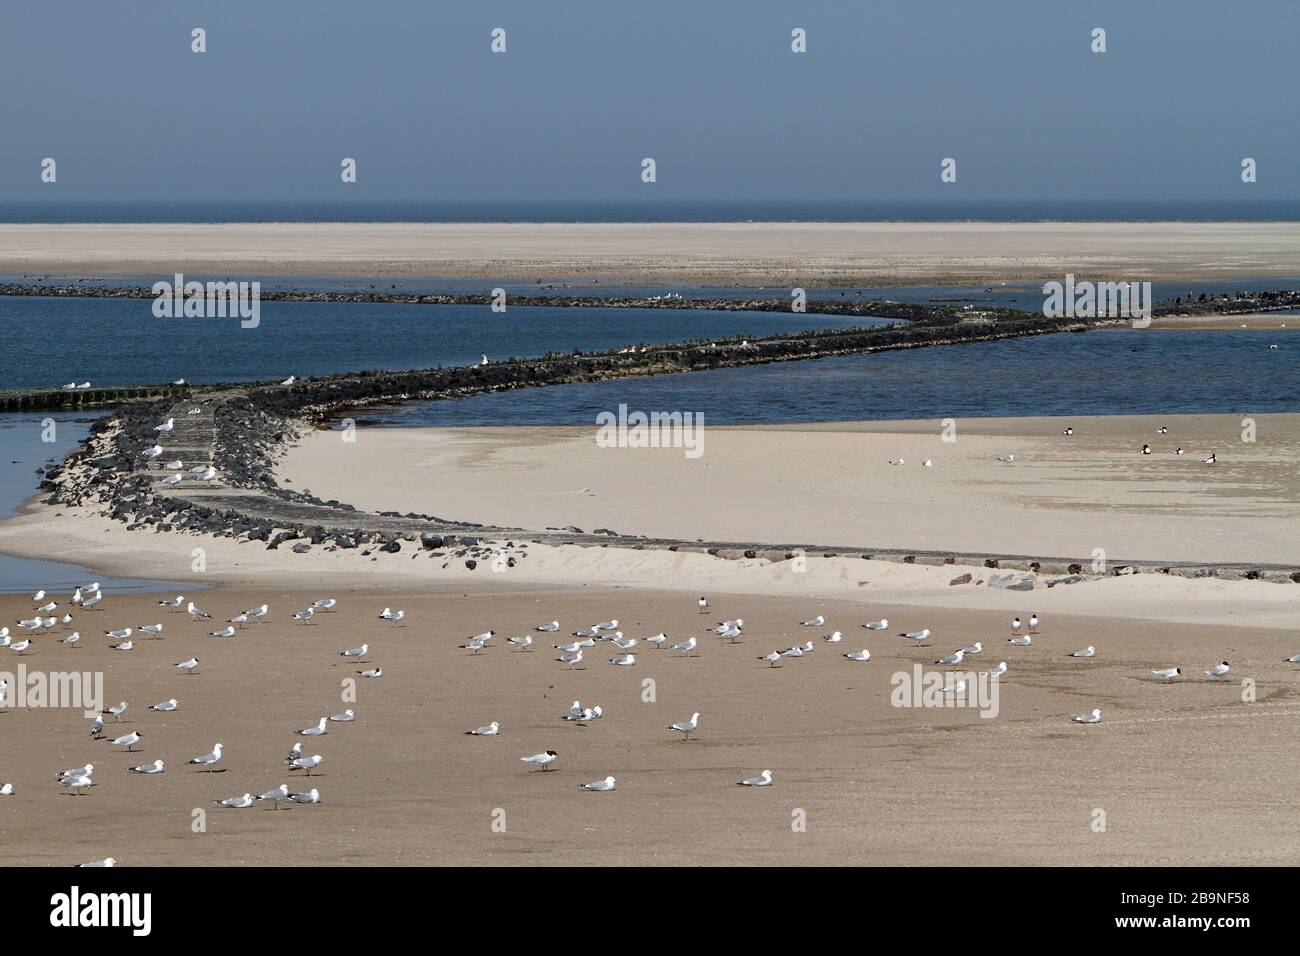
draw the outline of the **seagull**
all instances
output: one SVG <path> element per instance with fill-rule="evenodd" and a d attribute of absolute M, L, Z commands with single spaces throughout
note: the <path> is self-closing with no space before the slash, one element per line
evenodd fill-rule
<path fill-rule="evenodd" d="M 197 476 L 197 480 L 205 482 L 212 482 L 217 478 L 218 473 L 214 466 L 209 465 Z"/>
<path fill-rule="evenodd" d="M 635 663 L 635 655 L 631 654 L 625 654 L 609 659 L 609 663 L 619 666 L 633 666 Z"/>
<path fill-rule="evenodd" d="M 59 641 L 63 643 L 74 646 L 80 641 L 81 637 L 78 631 L 71 634 Z"/>
<path fill-rule="evenodd" d="M 81 767 L 73 768 L 61 771 L 54 775 L 54 779 L 61 782 L 64 778 L 81 775 L 89 777 L 93 774 L 94 765 L 89 763 Z"/>
<path fill-rule="evenodd" d="M 921 642 L 929 639 L 931 633 L 928 628 L 918 631 L 901 632 L 900 636 L 910 640 Z"/>
<path fill-rule="evenodd" d="M 1095 724 L 1101 722 L 1101 713 L 1100 709 L 1094 709 L 1087 714 L 1075 716 L 1071 719 L 1075 722 L 1086 724 Z"/>
<path fill-rule="evenodd" d="M 83 601 L 81 606 L 85 609 L 91 609 L 103 601 L 103 597 L 102 592 L 96 591 L 93 595 Z"/>
<path fill-rule="evenodd" d="M 476 638 L 465 644 L 459 646 L 463 649 L 468 649 L 477 655 L 485 646 L 485 641 Z"/>
<path fill-rule="evenodd" d="M 1165 426 L 1160 426 L 1156 429 L 1158 434 L 1167 434 L 1169 429 Z"/>
<path fill-rule="evenodd" d="M 22 641 L 9 645 L 11 650 L 20 655 L 24 653 L 29 648 L 31 643 L 30 639 L 24 639 Z"/>
<path fill-rule="evenodd" d="M 155 444 L 141 453 L 142 456 L 152 459 L 156 459 L 162 455 L 164 450 L 160 445 Z"/>
<path fill-rule="evenodd" d="M 42 613 L 49 614 L 55 611 L 58 606 L 56 602 L 49 602 L 36 610 Z"/>
<path fill-rule="evenodd" d="M 391 620 L 394 615 L 393 611 L 388 607 L 386 607 L 378 614 L 378 618 L 382 620 Z"/>
<path fill-rule="evenodd" d="M 248 613 L 241 613 L 230 619 L 228 619 L 228 623 L 233 624 L 237 627 L 242 628 L 248 621 Z"/>
<path fill-rule="evenodd" d="M 983 673 L 981 676 L 987 676 L 999 678 L 1007 672 L 1008 668 L 1006 661 L 1001 661 L 1000 663 L 988 671 Z"/>
<path fill-rule="evenodd" d="M 166 422 L 162 423 L 161 425 L 155 426 L 154 430 L 161 433 L 171 432 L 174 428 L 174 418 L 168 418 Z"/>
<path fill-rule="evenodd" d="M 882 618 L 880 620 L 869 622 L 863 625 L 864 628 L 874 630 L 883 630 L 887 628 L 889 623 L 887 619 Z"/>
<path fill-rule="evenodd" d="M 483 736 L 495 736 L 499 735 L 500 729 L 500 725 L 498 721 L 493 721 L 487 725 L 465 732 L 466 735 Z"/>
<path fill-rule="evenodd" d="M 218 801 L 213 801 L 214 804 L 232 808 L 240 809 L 252 807 L 254 802 L 250 792 L 242 795 Z"/>
<path fill-rule="evenodd" d="M 573 632 L 572 636 L 588 639 L 592 639 L 598 636 L 599 632 L 596 628 L 592 627 Z"/>
<path fill-rule="evenodd" d="M 905 460 L 901 458 L 892 458 L 888 460 L 888 464 L 895 466 L 899 466 L 905 464 Z"/>
<path fill-rule="evenodd" d="M 828 635 L 823 635 L 822 639 L 828 643 L 838 643 L 842 642 L 842 636 L 841 632 L 837 630 Z"/>
<path fill-rule="evenodd" d="M 77 868 L 110 868 L 114 867 L 116 862 L 114 858 L 109 857 L 101 860 L 92 861 L 85 863 L 77 864 Z"/>
<path fill-rule="evenodd" d="M 623 638 L 620 631 L 613 636 L 606 639 L 615 644 L 620 650 L 627 651 L 632 650 L 638 643 L 637 639 L 633 638 Z"/>
<path fill-rule="evenodd" d="M 933 663 L 937 665 L 953 666 L 961 663 L 965 655 L 961 649 L 935 660 Z"/>
<path fill-rule="evenodd" d="M 1217 679 L 1226 676 L 1230 669 L 1229 663 L 1226 661 L 1223 662 L 1204 672 L 1206 676 Z"/>
<path fill-rule="evenodd" d="M 1038 628 L 1039 620 L 1038 616 L 1035 614 L 1031 614 L 1028 621 L 1028 629 L 1029 633 L 1036 633 Z"/>
<path fill-rule="evenodd" d="M 156 636 L 162 633 L 163 629 L 163 625 L 160 623 L 149 625 L 142 625 L 137 629 L 141 632 Z"/>
<path fill-rule="evenodd" d="M 185 762 L 189 765 L 197 765 L 205 767 L 209 773 L 213 768 L 222 758 L 222 753 L 223 745 L 220 743 L 216 743 L 211 752 L 191 759 Z"/>
<path fill-rule="evenodd" d="M 292 613 L 292 620 L 297 621 L 301 621 L 309 624 L 315 613 L 314 607 L 309 607 L 303 610 Z"/>
<path fill-rule="evenodd" d="M 810 627 L 819 627 L 825 625 L 825 617 L 819 614 L 817 617 L 801 622 L 801 626 Z"/>
<path fill-rule="evenodd" d="M 1181 670 L 1176 667 L 1174 668 L 1153 669 L 1151 673 L 1168 683 L 1175 681 L 1181 674 Z"/>
<path fill-rule="evenodd" d="M 1032 645 L 1032 638 L 1028 635 L 1023 635 L 1010 638 L 1007 643 L 1017 646 L 1028 646 Z"/>
<path fill-rule="evenodd" d="M 364 678 L 379 678 L 383 676 L 383 672 L 382 667 L 377 667 L 375 668 L 363 671 L 357 673 Z"/>
<path fill-rule="evenodd" d="M 771 786 L 773 782 L 772 774 L 770 770 L 763 770 L 759 776 L 753 777 L 740 781 L 738 785 L 753 787 L 764 787 Z"/>
<path fill-rule="evenodd" d="M 289 795 L 289 800 L 296 803 L 303 804 L 317 804 L 321 802 L 319 791 L 313 787 L 310 791 L 292 794 Z"/>
<path fill-rule="evenodd" d="M 134 731 L 111 741 L 114 746 L 126 746 L 128 751 L 141 739 L 142 734 Z"/>
<path fill-rule="evenodd" d="M 1083 649 L 1073 652 L 1068 656 L 1079 658 L 1090 658 L 1095 656 L 1095 647 L 1091 645 Z"/>
<path fill-rule="evenodd" d="M 103 712 L 111 714 L 115 717 L 115 722 L 120 721 L 121 717 L 129 707 L 128 703 L 124 701 L 116 705 L 109 707 Z"/>
<path fill-rule="evenodd" d="M 284 758 L 284 763 L 288 764 L 302 756 L 302 742 L 295 742 L 290 751 Z"/>
<path fill-rule="evenodd" d="M 173 611 L 179 610 L 185 598 L 181 595 L 177 595 L 174 599 L 166 599 L 158 601 L 158 606 L 165 607 Z"/>
<path fill-rule="evenodd" d="M 1299 653 L 1284 660 L 1284 662 L 1291 663 L 1300 663 L 1300 653 Z"/>
<path fill-rule="evenodd" d="M 644 638 L 644 643 L 654 647 L 657 649 L 668 639 L 666 634 L 661 632 L 645 639 Z"/>
<path fill-rule="evenodd" d="M 863 662 L 870 660 L 870 652 L 866 648 L 858 652 L 849 652 L 842 655 L 845 658 L 852 661 Z"/>
<path fill-rule="evenodd" d="M 804 652 L 801 646 L 797 645 L 780 652 L 780 656 L 785 657 L 797 658 L 803 656 Z"/>
<path fill-rule="evenodd" d="M 774 668 L 778 666 L 777 661 L 784 655 L 779 651 L 774 651 L 759 658 L 768 662 L 770 667 Z"/>
<path fill-rule="evenodd" d="M 103 729 L 104 725 L 102 718 L 97 717 L 93 719 L 89 735 L 95 738 L 99 737 Z"/>
<path fill-rule="evenodd" d="M 192 657 L 186 661 L 180 663 L 174 666 L 183 670 L 188 674 L 193 674 L 199 663 L 197 658 Z"/>
<path fill-rule="evenodd" d="M 530 650 L 534 639 L 528 635 L 523 636 L 513 637 L 508 639 L 509 643 L 524 651 Z"/>
<path fill-rule="evenodd" d="M 128 768 L 130 772 L 144 774 L 155 774 L 164 772 L 164 763 L 160 758 L 153 762 L 130 768 Z"/>
<path fill-rule="evenodd" d="M 364 643 L 359 646 L 339 652 L 337 656 L 342 656 L 346 658 L 354 658 L 359 660 L 363 660 L 367 656 L 369 651 L 369 647 L 368 643 Z"/>
<path fill-rule="evenodd" d="M 932 459 L 927 458 L 923 460 L 922 465 L 927 468 L 932 468 L 933 464 Z"/>
<path fill-rule="evenodd" d="M 327 611 L 333 610 L 337 605 L 337 600 L 332 598 L 325 598 L 314 601 L 311 607 L 318 610 Z"/>
<path fill-rule="evenodd" d="M 328 717 L 321 717 L 318 724 L 301 730 L 296 733 L 300 736 L 315 736 L 327 734 L 327 729 Z"/>
<path fill-rule="evenodd" d="M 949 686 L 943 688 L 943 693 L 946 694 L 959 695 L 966 689 L 967 683 L 966 679 L 962 679 Z"/>
<path fill-rule="evenodd" d="M 1202 463 L 1212 465 L 1216 463 L 1216 456 L 1213 452 L 1208 457 L 1202 460 Z"/>
<path fill-rule="evenodd" d="M 698 601 L 699 613 L 704 614 L 708 612 L 709 608 L 709 601 L 703 596 L 701 596 Z"/>
<path fill-rule="evenodd" d="M 6 783 L 2 786 L 0 786 L 0 796 L 10 796 L 14 794 L 14 789 L 12 783 Z"/>
<path fill-rule="evenodd" d="M 700 714 L 696 711 L 689 720 L 668 725 L 667 729 L 683 733 L 683 741 L 689 740 L 689 734 L 697 730 Z"/>
<path fill-rule="evenodd" d="M 541 773 L 549 770 L 549 766 L 554 763 L 558 756 L 556 752 L 549 750 L 548 751 L 519 759 L 523 762 L 539 767 Z"/>
<path fill-rule="evenodd" d="M 301 770 L 305 771 L 307 776 L 311 776 L 311 770 L 318 766 L 322 762 L 323 758 L 319 755 L 314 755 L 309 757 L 300 757 L 291 762 L 289 766 L 290 771 L 297 770 Z"/>
<path fill-rule="evenodd" d="M 165 712 L 169 712 L 176 711 L 178 707 L 177 700 L 173 698 L 147 707 L 150 711 Z"/>
<path fill-rule="evenodd" d="M 1064 435 L 1069 436 L 1073 436 L 1073 431 L 1072 427 L 1067 427 L 1063 432 Z"/>
<path fill-rule="evenodd" d="M 593 625 L 593 630 L 604 631 L 612 631 L 617 629 L 619 625 L 618 619 L 612 619 L 610 620 L 599 624 Z"/>
<path fill-rule="evenodd" d="M 578 700 L 574 700 L 565 718 L 563 719 L 577 719 L 581 717 L 583 713 L 583 709 Z"/>
<path fill-rule="evenodd" d="M 1019 617 L 1013 617 L 1011 624 L 1012 635 L 1018 634 L 1022 626 L 1022 623 Z"/>
<path fill-rule="evenodd" d="M 229 626 L 216 631 L 210 632 L 210 636 L 220 638 L 229 638 L 235 636 L 236 628 L 233 626 L 227 625 Z"/>
<path fill-rule="evenodd" d="M 584 647 L 589 645 L 582 642 L 574 642 L 567 644 L 558 644 L 552 645 L 554 649 L 564 654 L 574 654 L 578 652 Z"/>
<path fill-rule="evenodd" d="M 961 649 L 961 653 L 966 656 L 978 655 L 983 651 L 982 642 L 977 641 L 973 644 Z"/>
<path fill-rule="evenodd" d="M 355 714 L 353 710 L 349 708 L 341 713 L 330 716 L 329 720 L 333 722 L 351 722 L 355 720 Z"/>
<path fill-rule="evenodd" d="M 557 660 L 568 665 L 573 669 L 582 662 L 583 658 L 582 648 L 578 648 L 577 650 L 571 653 L 567 652 L 562 653 Z"/>
<path fill-rule="evenodd" d="M 269 614 L 269 607 L 266 603 L 257 608 L 249 609 L 243 612 L 247 616 L 260 622 L 263 619 Z"/>
<path fill-rule="evenodd" d="M 272 802 L 273 809 L 278 810 L 280 802 L 288 798 L 288 786 L 283 784 L 281 786 L 273 790 L 261 794 L 257 799 Z"/>
<path fill-rule="evenodd" d="M 166 470 L 179 471 L 184 468 L 184 462 L 179 459 L 164 463 L 164 467 Z M 180 476 L 174 476 L 178 481 L 180 480 Z"/>
<path fill-rule="evenodd" d="M 602 792 L 615 790 L 615 777 L 608 776 L 602 780 L 579 785 L 579 788 L 585 791 Z"/>
<path fill-rule="evenodd" d="M 692 651 L 697 647 L 698 643 L 695 637 L 690 637 L 685 641 L 673 645 L 671 649 L 675 651 L 681 651 L 685 656 L 689 657 Z"/>
<path fill-rule="evenodd" d="M 1147 456 L 1152 454 L 1149 444 L 1143 444 L 1142 449 L 1142 455 Z"/>
<path fill-rule="evenodd" d="M 294 384 L 296 380 L 296 376 L 290 375 L 288 378 L 280 382 L 281 385 L 290 385 Z"/>
<path fill-rule="evenodd" d="M 187 603 L 187 612 L 192 618 L 205 620 L 210 619 L 210 615 L 199 608 L 191 601 Z"/>
<path fill-rule="evenodd" d="M 997 460 L 1004 463 L 1009 463 L 1014 462 L 1015 458 L 1015 454 L 1009 454 L 1005 456 L 999 456 Z"/>
<path fill-rule="evenodd" d="M 87 788 L 95 785 L 90 776 L 86 775 L 73 775 L 63 779 L 59 782 L 68 788 L 75 795 L 79 795 Z"/>
<path fill-rule="evenodd" d="M 558 621 L 553 621 L 548 623 L 537 626 L 533 629 L 538 632 L 543 632 L 545 633 L 558 631 L 560 627 Z"/>

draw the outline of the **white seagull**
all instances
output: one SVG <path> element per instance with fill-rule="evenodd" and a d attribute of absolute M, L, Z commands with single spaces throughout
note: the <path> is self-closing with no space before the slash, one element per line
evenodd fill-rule
<path fill-rule="evenodd" d="M 217 742 L 210 753 L 194 757 L 186 762 L 188 765 L 197 765 L 205 767 L 208 772 L 211 772 L 213 768 L 222 758 L 222 753 L 223 745 Z"/>
<path fill-rule="evenodd" d="M 683 733 L 683 741 L 689 740 L 689 734 L 697 730 L 699 721 L 700 714 L 696 711 L 689 720 L 668 725 L 667 729 Z"/>
<path fill-rule="evenodd" d="M 519 758 L 522 761 L 538 767 L 541 772 L 545 772 L 549 770 L 550 765 L 558 758 L 558 754 L 554 751 L 549 750 L 542 753 L 536 754 L 531 756 Z"/>
<path fill-rule="evenodd" d="M 1075 722 L 1086 724 L 1095 724 L 1101 722 L 1101 713 L 1100 709 L 1094 709 L 1087 714 L 1075 716 L 1071 719 Z"/>
<path fill-rule="evenodd" d="M 500 729 L 500 725 L 498 721 L 493 721 L 487 725 L 465 732 L 466 735 L 483 736 L 495 736 L 499 735 Z"/>
<path fill-rule="evenodd" d="M 870 652 L 866 648 L 858 652 L 849 652 L 842 655 L 845 658 L 852 661 L 861 662 L 865 662 L 870 660 Z"/>
<path fill-rule="evenodd" d="M 615 790 L 615 777 L 608 776 L 602 780 L 579 785 L 580 789 L 585 791 L 602 792 Z"/>
<path fill-rule="evenodd" d="M 763 770 L 759 776 L 746 779 L 739 782 L 738 785 L 753 787 L 765 787 L 773 785 L 773 778 L 770 770 Z"/>

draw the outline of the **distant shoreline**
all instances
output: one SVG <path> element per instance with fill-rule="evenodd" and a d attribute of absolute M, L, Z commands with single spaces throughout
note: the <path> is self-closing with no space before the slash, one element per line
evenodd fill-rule
<path fill-rule="evenodd" d="M 814 288 L 922 284 L 944 285 L 1047 281 L 1069 273 L 1101 281 L 1202 281 L 1300 277 L 1300 224 L 1293 222 L 964 222 L 414 223 L 298 223 L 0 224 L 0 274 L 96 276 L 247 275 L 256 278 L 371 276 L 378 279 L 485 278 L 514 281 L 796 287 Z"/>

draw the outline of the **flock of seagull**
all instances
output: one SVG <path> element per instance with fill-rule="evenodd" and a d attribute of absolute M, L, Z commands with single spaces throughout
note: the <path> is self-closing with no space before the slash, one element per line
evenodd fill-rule
<path fill-rule="evenodd" d="M 243 810 L 264 801 L 278 811 L 283 804 L 314 805 L 323 800 L 317 787 L 292 791 L 287 783 L 255 796 L 250 792 L 212 802 L 218 806 Z M 131 704 L 123 701 L 105 708 L 101 714 L 90 721 L 89 736 L 133 754 L 146 736 L 146 731 L 137 729 L 115 736 L 107 730 L 106 718 L 111 718 L 114 728 L 121 723 Z M 72 611 L 58 615 L 59 604 L 40 589 L 31 598 L 38 605 L 36 617 L 17 622 L 18 628 L 35 636 L 52 634 L 73 627 Z M 166 625 L 155 623 L 102 631 L 111 649 L 127 652 L 135 649 L 134 641 L 139 634 L 151 639 L 160 639 Z M 94 762 L 56 772 L 53 777 L 69 794 L 80 796 L 96 785 Z M 210 638 L 230 638 L 247 625 L 264 622 L 271 612 L 268 604 L 244 610 L 228 620 L 226 626 L 209 632 Z M 302 742 L 296 742 L 282 760 L 289 773 L 301 771 L 304 777 L 311 777 L 324 760 L 321 754 L 305 754 Z M 75 589 L 69 603 L 74 610 L 93 612 L 100 609 L 105 596 L 98 581 Z M 212 616 L 182 595 L 158 601 L 159 606 L 173 613 L 184 612 L 192 621 L 210 621 Z M 312 738 L 325 735 L 331 723 L 347 723 L 356 720 L 355 710 L 347 709 L 337 714 L 321 717 L 317 723 L 296 732 L 299 737 Z M 223 744 L 217 741 L 210 752 L 187 759 L 185 763 L 213 773 L 224 758 Z M 24 657 L 32 651 L 32 637 L 13 642 L 8 626 L 0 629 L 0 645 Z M 132 774 L 151 775 L 166 773 L 166 763 L 158 758 L 126 769 Z M 317 612 L 329 612 L 339 603 L 331 597 L 314 602 L 305 618 L 298 612 L 292 618 L 307 621 Z M 148 706 L 147 711 L 165 713 L 179 710 L 179 700 L 173 697 Z M 368 656 L 369 644 L 339 652 L 340 656 L 361 662 Z M 199 660 L 195 656 L 173 665 L 185 675 L 198 674 Z M 76 648 L 82 639 L 79 630 L 58 639 L 60 643 Z M 372 679 L 384 676 L 382 668 L 374 666 L 357 672 L 363 678 Z M 114 866 L 117 860 L 109 856 L 78 866 Z M 7 682 L 0 678 L 0 709 L 6 705 L 9 688 Z M 0 796 L 12 796 L 16 792 L 12 783 L 0 784 Z M 404 614 L 385 610 L 379 617 L 400 622 Z"/>
<path fill-rule="evenodd" d="M 32 653 L 34 638 L 63 634 L 58 641 L 75 649 L 82 639 L 80 631 L 73 631 L 73 613 L 101 611 L 105 597 L 98 581 L 75 589 L 66 611 L 42 589 L 32 596 L 36 616 L 16 622 L 25 636 L 15 642 L 8 627 L 0 627 L 0 646 L 22 656 Z M 604 642 L 619 651 L 607 659 L 612 666 L 635 666 L 637 648 L 667 649 L 685 658 L 698 657 L 701 640 L 694 636 L 673 644 L 663 631 L 641 639 L 624 636 L 619 620 L 614 618 L 571 632 L 571 640 L 551 644 L 558 662 L 573 670 L 582 666 L 585 652 Z M 320 804 L 322 794 L 315 788 L 292 791 L 287 783 L 254 796 L 252 791 L 212 802 L 221 807 L 243 810 L 264 802 L 278 811 L 283 804 Z M 106 730 L 108 718 L 116 728 L 131 705 L 123 701 L 106 708 L 91 724 L 88 735 L 132 754 L 146 737 L 146 731 L 137 729 L 115 736 Z M 160 622 L 101 631 L 112 649 L 125 653 L 135 649 L 135 640 L 160 639 L 166 626 Z M 207 635 L 215 639 L 229 639 L 246 627 L 267 621 L 271 608 L 264 604 L 239 612 Z M 53 778 L 71 795 L 82 795 L 96 785 L 94 762 L 56 772 Z M 1040 634 L 1041 619 L 1032 613 L 1025 622 L 1014 616 L 1006 643 L 1013 648 L 1029 647 Z M 306 754 L 300 740 L 282 759 L 287 770 L 310 778 L 325 759 L 319 754 Z M 810 639 L 759 657 L 772 669 L 815 652 L 820 644 Z M 381 679 L 384 670 L 371 662 L 369 642 L 336 652 L 351 663 L 370 666 L 356 672 L 362 679 Z M 211 615 L 181 595 L 157 601 L 161 609 L 197 622 L 211 622 Z M 297 731 L 299 738 L 314 738 L 328 734 L 330 725 L 355 721 L 356 713 L 349 708 Z M 532 633 L 507 639 L 515 651 L 532 652 L 536 635 L 558 635 L 562 627 L 557 619 L 535 626 Z M 979 640 L 933 659 L 934 666 L 956 667 L 986 651 Z M 290 615 L 291 620 L 309 627 L 316 615 L 332 613 L 338 606 L 337 599 L 325 597 Z M 737 617 L 704 629 L 705 633 L 735 644 L 744 636 L 745 620 Z M 605 716 L 601 706 L 584 706 L 576 699 L 561 719 L 585 726 Z M 210 752 L 189 758 L 184 764 L 212 773 L 224 759 L 223 744 L 217 741 Z M 550 772 L 560 755 L 551 749 L 518 758 L 537 772 Z M 701 714 L 696 711 L 689 719 L 666 725 L 685 742 L 700 731 Z M 489 630 L 468 638 L 460 647 L 476 655 L 489 647 L 497 632 Z M 164 760 L 157 758 L 126 768 L 133 774 L 149 776 L 167 772 Z M 895 632 L 899 638 L 929 648 L 932 632 L 925 628 Z M 1174 683 L 1185 676 L 1181 667 L 1172 666 L 1150 670 L 1162 683 Z M 613 775 L 579 785 L 583 791 L 608 792 L 617 789 Z M 771 787 L 775 781 L 771 770 L 735 782 L 746 787 Z M 464 733 L 477 737 L 501 736 L 502 722 L 494 720 Z M 404 627 L 405 611 L 385 607 L 376 618 L 393 626 Z M 179 709 L 178 698 L 172 697 L 147 706 L 149 712 L 167 713 Z M 1224 680 L 1231 670 L 1228 660 L 1202 672 L 1211 680 Z M 846 642 L 840 629 L 820 635 L 821 645 L 838 648 Z M 199 658 L 191 657 L 173 666 L 188 677 L 199 673 Z M 849 662 L 869 662 L 872 654 L 865 648 L 839 654 Z M 1100 724 L 1100 708 L 1071 718 L 1076 724 Z M 943 688 L 944 695 L 959 695 L 967 689 L 965 679 L 952 681 Z M 826 629 L 827 617 L 820 615 L 798 622 L 804 628 Z M 1092 645 L 1068 653 L 1074 659 L 1095 659 L 1098 649 Z M 979 676 L 1001 678 L 1010 668 L 1005 659 Z M 883 632 L 890 628 L 885 618 L 862 624 L 865 630 Z M 0 709 L 5 705 L 9 685 L 0 678 Z M 12 783 L 0 784 L 0 797 L 15 794 Z M 113 866 L 112 857 L 80 865 Z M 701 596 L 698 613 L 709 614 L 709 601 Z M 1300 652 L 1285 661 L 1300 664 Z"/>

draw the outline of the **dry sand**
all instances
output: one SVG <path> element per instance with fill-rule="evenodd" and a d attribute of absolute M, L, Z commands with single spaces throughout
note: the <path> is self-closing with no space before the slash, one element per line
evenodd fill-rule
<path fill-rule="evenodd" d="M 705 425 L 702 457 L 690 459 L 682 449 L 599 448 L 594 427 L 510 427 L 360 430 L 355 443 L 341 442 L 339 432 L 312 432 L 279 466 L 280 479 L 367 510 L 428 511 L 459 520 L 532 528 L 570 525 L 676 539 L 892 548 L 1088 559 L 1101 547 L 1112 564 L 1126 560 L 1300 564 L 1300 414 L 1256 415 L 1256 442 L 1242 442 L 1242 415 L 1116 416 L 1069 419 L 1075 436 L 1062 436 L 1065 418 L 958 420 L 955 443 L 942 442 L 940 421 L 730 427 Z M 1219 457 L 1214 467 L 1200 462 L 1211 450 Z M 1153 446 L 1151 457 L 1139 454 L 1143 442 Z"/>
<path fill-rule="evenodd" d="M 946 283 L 1058 279 L 1065 274 L 1109 280 L 1289 277 L 1300 275 L 1300 227 L 1292 223 L 739 223 L 549 224 L 285 223 L 247 224 L 0 224 L 0 274 L 142 275 L 361 276 L 401 278 L 464 277 L 651 283 L 703 283 L 728 285 Z"/>
<path fill-rule="evenodd" d="M 1044 632 L 1032 648 L 1006 648 L 1006 614 L 869 603 L 717 596 L 707 619 L 682 592 L 584 587 L 532 592 L 488 579 L 467 595 L 460 586 L 418 595 L 334 590 L 342 608 L 309 627 L 290 625 L 288 615 L 321 592 L 220 588 L 199 598 L 217 620 L 267 600 L 273 620 L 225 640 L 204 636 L 209 627 L 159 610 L 149 597 L 109 598 L 103 611 L 78 614 L 84 647 L 78 651 L 41 636 L 23 661 L 30 670 L 103 670 L 108 700 L 133 704 L 118 732 L 144 731 L 137 755 L 89 738 L 80 709 L 0 712 L 0 781 L 14 783 L 17 795 L 0 799 L 0 843 L 6 863 L 61 865 L 111 855 L 125 864 L 916 864 L 1295 864 L 1300 861 L 1300 818 L 1295 808 L 1297 670 L 1280 659 L 1300 649 L 1293 630 L 1148 625 L 1044 615 Z M 705 622 L 741 614 L 750 622 L 740 646 L 707 639 L 694 659 L 649 650 L 633 668 L 612 668 L 598 651 L 590 668 L 571 673 L 547 653 L 515 653 L 498 646 L 477 658 L 455 647 L 468 635 L 493 626 L 502 639 L 557 615 L 568 629 L 614 615 L 630 636 L 699 634 Z M 890 706 L 891 675 L 977 638 L 989 648 L 981 663 L 1011 662 L 994 720 L 973 710 L 898 708 Z M 234 811 L 210 801 L 290 781 L 280 759 L 296 739 L 325 758 L 319 776 L 295 786 L 321 789 L 321 806 Z M 801 628 L 795 622 L 818 611 L 846 633 L 846 643 L 769 670 L 756 656 L 830 630 Z M 356 671 L 335 653 L 368 638 L 385 677 L 360 683 L 356 704 L 341 700 L 341 682 Z M 100 629 L 163 620 L 165 635 L 125 654 L 108 650 Z M 52 774 L 90 761 L 99 784 L 84 798 L 63 795 Z M 1202 680 L 1200 670 L 1226 657 L 1237 675 L 1258 680 L 1258 703 L 1242 703 L 1239 683 Z M 293 732 L 349 705 L 359 717 L 319 738 L 297 738 Z M 574 698 L 604 707 L 606 718 L 582 728 L 558 719 Z M 223 742 L 223 773 L 207 774 L 182 762 Z M 1171 687 L 1153 682 L 1148 668 L 1174 663 L 1199 676 Z M 546 749 L 560 752 L 556 773 L 531 773 L 517 758 Z M 905 645 L 894 628 L 926 625 L 938 635 L 932 648 Z M 664 726 L 701 711 L 699 738 L 684 744 Z M 407 609 L 410 626 L 397 629 L 373 619 L 384 603 Z M 764 791 L 734 786 L 762 769 L 772 769 L 777 785 Z M 619 780 L 614 793 L 582 793 L 577 785 L 610 774 Z M 124 769 L 159 757 L 168 765 L 162 776 L 133 776 Z M 30 612 L 28 601 L 5 596 L 0 613 L 8 621 Z M 462 732 L 495 719 L 504 725 L 499 738 L 473 738 Z M 1105 723 L 1084 728 L 1068 718 L 1100 706 Z M 839 650 L 867 646 L 874 656 L 866 665 L 844 661 Z M 861 623 L 880 614 L 891 618 L 890 634 L 863 631 Z M 196 676 L 181 676 L 172 665 L 194 654 L 203 662 Z M 174 714 L 149 713 L 145 706 L 173 696 L 181 702 Z M 1090 662 L 1064 656 L 1085 643 L 1099 648 Z M 206 833 L 192 832 L 194 809 L 207 810 Z M 806 811 L 807 832 L 791 830 L 796 810 Z M 1106 832 L 1092 830 L 1096 809 L 1105 811 Z M 504 811 L 505 833 L 491 830 L 496 810 Z M 654 680 L 654 703 L 645 702 L 644 680 Z M 20 658 L 5 651 L 3 666 L 12 672 Z"/>

